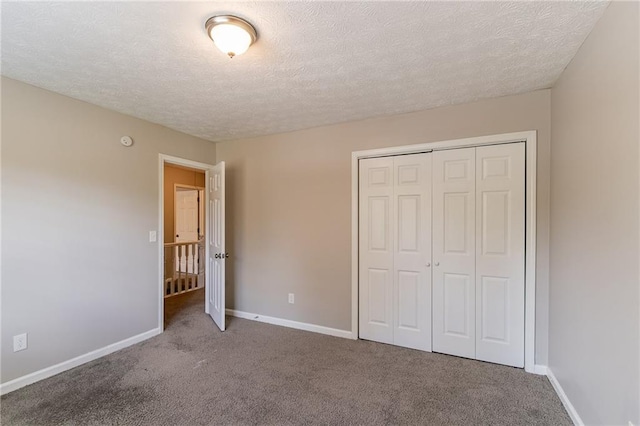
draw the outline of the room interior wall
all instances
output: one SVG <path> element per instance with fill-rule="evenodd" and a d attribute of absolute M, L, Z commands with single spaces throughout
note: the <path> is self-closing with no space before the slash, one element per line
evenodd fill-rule
<path fill-rule="evenodd" d="M 175 241 L 175 208 L 174 204 L 175 192 L 175 184 L 181 184 L 205 188 L 205 173 L 165 164 L 164 169 L 164 234 L 164 243 L 171 243 Z"/>
<path fill-rule="evenodd" d="M 582 420 L 586 424 L 640 424 L 639 281 L 639 150 L 640 140 L 639 75 L 639 4 L 635 2 L 612 2 L 552 90 L 550 324 L 549 367 Z"/>
<path fill-rule="evenodd" d="M 2 349 L 1 382 L 6 382 L 158 327 L 158 242 L 149 243 L 149 231 L 158 230 L 159 176 L 159 153 L 215 164 L 215 146 L 210 142 L 183 134 L 158 125 L 114 112 L 3 77 L 1 81 L 2 193 Z M 28 350 L 13 353 L 12 336 L 28 332 Z M 131 135 L 135 144 L 127 149 L 119 143 L 122 135 Z"/>
<path fill-rule="evenodd" d="M 227 250 L 231 255 L 227 262 L 227 307 L 242 311 L 345 330 L 351 330 L 351 155 L 353 151 L 536 129 L 538 133 L 537 263 L 536 364 L 547 364 L 549 190 L 550 90 L 541 91 L 418 112 L 384 117 L 256 138 L 216 143 L 216 158 L 227 163 Z M 288 304 L 287 293 L 295 293 L 295 304 Z"/>

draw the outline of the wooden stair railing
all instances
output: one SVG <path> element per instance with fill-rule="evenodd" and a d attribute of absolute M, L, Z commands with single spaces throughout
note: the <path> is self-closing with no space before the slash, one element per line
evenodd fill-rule
<path fill-rule="evenodd" d="M 165 298 L 199 289 L 204 287 L 204 263 L 205 259 L 204 250 L 204 238 L 197 241 L 193 241 L 169 243 L 164 243 L 164 296 Z"/>

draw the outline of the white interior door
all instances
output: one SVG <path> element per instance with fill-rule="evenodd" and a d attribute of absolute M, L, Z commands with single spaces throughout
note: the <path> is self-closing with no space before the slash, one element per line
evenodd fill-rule
<path fill-rule="evenodd" d="M 209 238 L 209 246 L 207 252 L 209 267 L 209 271 L 207 279 L 207 311 L 221 331 L 225 331 L 225 261 L 226 257 L 225 246 L 225 163 L 221 162 L 208 172 L 209 186 L 208 226 Z"/>
<path fill-rule="evenodd" d="M 476 202 L 475 197 L 475 147 L 433 152 L 433 315 L 433 351 L 471 358 L 475 358 L 475 295 L 475 221 Z"/>
<path fill-rule="evenodd" d="M 432 153 L 393 156 L 394 177 L 393 210 L 392 215 L 395 219 L 392 228 L 394 245 L 393 262 L 394 278 L 393 282 L 394 318 L 393 343 L 396 345 L 430 351 L 431 347 L 431 206 Z"/>
<path fill-rule="evenodd" d="M 174 211 L 175 223 L 175 242 L 194 242 L 199 240 L 199 190 L 195 189 L 180 187 L 175 187 L 175 207 Z M 174 263 L 176 271 L 180 271 L 195 274 L 197 274 L 198 256 L 198 251 L 189 246 L 178 246 L 176 250 L 181 252 L 175 254 L 176 259 Z"/>
<path fill-rule="evenodd" d="M 360 214 L 359 233 L 359 334 L 360 338 L 386 343 L 393 343 L 393 237 L 392 228 L 394 221 L 393 194 L 394 178 L 393 157 L 359 160 L 359 210 Z"/>
<path fill-rule="evenodd" d="M 525 191 L 525 143 L 517 143 L 476 148 L 476 335 L 476 359 L 519 367 L 524 367 L 524 283 Z"/>
<path fill-rule="evenodd" d="M 359 259 L 360 269 L 359 301 L 360 311 L 360 338 L 423 350 L 431 350 L 431 154 L 415 154 L 402 156 L 361 160 L 359 165 L 360 181 L 359 209 L 360 213 L 359 237 L 360 241 Z"/>
<path fill-rule="evenodd" d="M 199 213 L 199 193 L 198 189 L 185 188 L 181 187 L 176 187 L 175 192 L 175 232 L 176 230 L 175 242 L 198 241 Z"/>

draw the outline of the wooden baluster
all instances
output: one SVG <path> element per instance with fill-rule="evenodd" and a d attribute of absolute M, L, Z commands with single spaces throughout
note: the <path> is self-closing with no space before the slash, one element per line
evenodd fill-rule
<path fill-rule="evenodd" d="M 188 247 L 186 244 L 182 246 L 184 263 L 184 273 L 182 283 L 182 292 L 186 291 L 188 287 Z"/>
<path fill-rule="evenodd" d="M 181 246 L 182 247 L 183 257 L 183 265 L 184 263 L 183 272 L 184 272 L 183 276 L 181 291 L 183 292 L 187 290 L 188 282 L 188 247 L 186 244 Z"/>
<path fill-rule="evenodd" d="M 206 262 L 205 256 L 204 243 L 204 239 L 201 239 L 198 244 L 199 252 L 199 258 L 198 277 L 198 281 L 200 286 L 204 286 L 204 282 L 203 277 L 204 277 L 205 263 L 203 262 Z"/>
<path fill-rule="evenodd" d="M 197 263 L 198 255 L 197 244 L 193 244 L 193 248 L 194 254 L 192 263 L 193 281 L 193 289 L 197 288 Z"/>
<path fill-rule="evenodd" d="M 199 276 L 200 253 L 199 248 L 199 243 L 195 243 L 195 248 L 197 255 L 197 256 L 194 263 L 194 272 L 196 283 L 196 287 L 198 288 L 200 287 Z"/>
<path fill-rule="evenodd" d="M 173 294 L 176 294 L 178 290 L 179 281 L 180 273 L 180 248 L 177 244 L 174 248 L 176 262 L 175 269 L 174 277 L 173 290 Z"/>
<path fill-rule="evenodd" d="M 177 247 L 173 246 L 171 250 L 172 251 L 173 259 L 172 275 L 171 286 L 171 290 L 170 295 L 173 295 L 175 291 L 175 283 L 176 279 L 177 269 L 176 269 L 178 264 L 177 262 L 178 256 Z"/>
<path fill-rule="evenodd" d="M 187 258 L 187 265 L 186 267 L 187 271 L 186 290 L 190 290 L 190 268 L 192 253 L 192 249 L 190 244 L 189 243 L 186 247 L 188 255 Z"/>
<path fill-rule="evenodd" d="M 173 291 L 173 283 L 175 275 L 175 252 L 174 247 L 169 247 L 169 253 L 171 256 L 171 266 L 170 275 L 169 290 L 168 295 L 171 295 Z"/>
<path fill-rule="evenodd" d="M 165 296 L 170 295 L 171 291 L 171 286 L 173 274 L 172 268 L 173 260 L 171 257 L 172 251 L 170 247 L 168 251 L 166 246 L 164 250 L 165 262 L 165 269 L 164 273 L 165 275 L 164 286 L 164 290 Z"/>
<path fill-rule="evenodd" d="M 191 274 L 190 272 L 192 263 L 193 255 L 192 245 L 188 243 L 187 248 L 188 255 L 187 260 L 187 275 L 186 290 L 189 290 L 191 287 L 191 280 L 190 278 Z"/>
<path fill-rule="evenodd" d="M 171 272 L 169 286 L 169 291 L 168 295 L 172 295 L 174 291 L 175 271 L 175 260 L 176 258 L 175 247 L 170 247 L 170 255 L 172 256 L 171 265 Z"/>
<path fill-rule="evenodd" d="M 198 272 L 197 267 L 198 269 L 198 260 L 199 256 L 198 247 L 197 243 L 194 243 L 194 251 L 193 268 L 193 272 L 194 288 L 198 288 Z"/>
<path fill-rule="evenodd" d="M 176 259 L 177 263 L 176 268 L 176 272 L 177 272 L 176 276 L 176 280 L 174 288 L 174 294 L 177 294 L 179 290 L 180 283 L 181 269 L 181 257 L 180 246 L 178 245 L 177 244 L 176 249 L 177 256 Z"/>
<path fill-rule="evenodd" d="M 185 265 L 185 272 L 184 287 L 184 291 L 188 291 L 189 271 L 189 245 L 185 243 L 184 247 L 185 259 L 184 261 Z"/>
<path fill-rule="evenodd" d="M 191 244 L 192 257 L 191 262 L 191 288 L 194 289 L 196 288 L 195 275 L 195 268 L 197 255 L 197 251 L 195 245 Z"/>
<path fill-rule="evenodd" d="M 184 264 L 186 260 L 185 257 L 185 249 L 184 245 L 179 245 L 180 257 L 180 276 L 178 289 L 178 293 L 182 292 L 184 288 L 184 271 L 185 269 Z"/>
<path fill-rule="evenodd" d="M 170 288 L 170 295 L 173 295 L 175 292 L 175 284 L 177 269 L 176 271 L 177 262 L 176 264 L 177 258 L 177 253 L 176 248 L 177 247 L 173 246 L 171 247 L 172 261 L 171 281 Z"/>

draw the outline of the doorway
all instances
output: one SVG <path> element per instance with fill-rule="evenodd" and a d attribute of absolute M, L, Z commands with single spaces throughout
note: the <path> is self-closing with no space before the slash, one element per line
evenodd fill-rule
<path fill-rule="evenodd" d="M 164 171 L 164 267 L 165 328 L 179 312 L 183 302 L 188 299 L 183 295 L 192 292 L 199 293 L 188 298 L 193 301 L 200 300 L 204 306 L 205 271 L 204 244 L 205 223 L 204 218 L 204 207 L 205 171 L 172 164 L 164 164 Z M 172 309 L 166 309 L 168 303 Z"/>
<path fill-rule="evenodd" d="M 195 303 L 203 305 L 203 311 L 209 315 L 220 330 L 225 331 L 225 273 L 224 262 L 227 256 L 225 250 L 224 223 L 224 162 L 212 165 L 160 154 L 159 169 L 159 190 L 160 194 L 159 213 L 159 282 L 159 308 L 158 323 L 161 330 L 170 325 L 171 319 L 180 313 L 180 307 L 183 303 L 191 306 Z"/>

